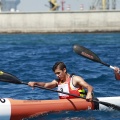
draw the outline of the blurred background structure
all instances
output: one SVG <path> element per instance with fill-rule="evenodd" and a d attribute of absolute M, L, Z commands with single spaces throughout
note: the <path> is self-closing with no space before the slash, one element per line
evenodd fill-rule
<path fill-rule="evenodd" d="M 44 11 L 73 11 L 77 10 L 75 11 L 86 10 L 114 10 L 118 9 L 118 5 L 120 8 L 120 0 L 88 0 L 90 1 L 86 0 L 38 0 L 40 1 L 34 0 L 0 0 L 0 11 L 20 11 L 24 12 L 28 11 L 27 8 L 28 10 L 33 12 L 33 11 L 37 12 Z"/>
<path fill-rule="evenodd" d="M 17 11 L 17 6 L 20 2 L 20 0 L 0 0 L 0 10 L 3 11 Z"/>
<path fill-rule="evenodd" d="M 90 8 L 91 9 L 99 9 L 103 10 L 116 9 L 116 0 L 93 0 L 93 2 Z"/>

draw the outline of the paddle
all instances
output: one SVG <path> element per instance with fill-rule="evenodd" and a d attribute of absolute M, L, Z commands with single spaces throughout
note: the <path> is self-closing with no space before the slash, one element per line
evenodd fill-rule
<path fill-rule="evenodd" d="M 28 83 L 20 81 L 17 77 L 9 73 L 8 73 L 1 71 L 0 72 L 0 81 L 3 82 L 7 82 L 17 84 L 23 84 L 28 85 Z M 117 105 L 106 102 L 95 100 L 97 99 L 93 99 L 92 102 L 96 102 L 100 104 L 104 105 L 111 108 L 115 110 L 120 110 L 120 106 L 117 106 Z M 36 87 L 47 90 L 59 93 L 65 94 L 79 98 L 85 99 L 85 98 L 72 94 L 65 92 L 52 89 L 47 88 L 40 86 L 34 86 Z"/>
<path fill-rule="evenodd" d="M 91 60 L 102 64 L 106 66 L 112 68 L 110 69 L 114 69 L 116 68 L 102 61 L 101 60 L 95 53 L 88 49 L 80 45 L 75 45 L 74 44 L 73 49 L 75 52 L 76 53 L 79 55 L 80 55 L 86 58 Z"/>

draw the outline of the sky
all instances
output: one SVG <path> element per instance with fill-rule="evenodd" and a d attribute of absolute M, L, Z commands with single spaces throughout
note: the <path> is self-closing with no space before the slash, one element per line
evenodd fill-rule
<path fill-rule="evenodd" d="M 21 1 L 19 5 L 17 7 L 18 10 L 22 12 L 40 12 L 45 11 L 45 12 L 49 11 L 49 5 L 48 0 L 19 0 Z M 64 6 L 64 10 L 67 10 L 70 5 L 70 9 L 74 11 L 78 11 L 81 10 L 81 6 L 84 10 L 89 10 L 91 5 L 96 1 L 98 0 L 64 0 L 65 2 Z M 63 0 L 57 0 L 57 2 L 60 6 L 59 11 L 62 11 L 61 2 Z M 119 9 L 120 9 L 120 0 L 116 0 L 117 3 L 116 8 Z M 108 0 L 110 1 L 110 5 L 112 1 L 112 0 Z M 110 7 L 111 10 L 111 5 Z"/>

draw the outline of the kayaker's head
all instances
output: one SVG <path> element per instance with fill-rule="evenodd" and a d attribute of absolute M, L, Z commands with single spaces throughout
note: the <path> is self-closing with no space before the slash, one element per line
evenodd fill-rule
<path fill-rule="evenodd" d="M 53 67 L 52 69 L 58 78 L 62 80 L 64 79 L 67 73 L 66 65 L 62 62 L 56 62 Z"/>

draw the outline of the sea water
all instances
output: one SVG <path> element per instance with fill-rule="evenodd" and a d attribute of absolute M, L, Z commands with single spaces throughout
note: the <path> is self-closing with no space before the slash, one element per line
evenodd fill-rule
<path fill-rule="evenodd" d="M 115 80 L 114 73 L 112 69 L 101 64 L 91 61 L 76 54 L 73 50 L 73 45 L 78 44 L 88 48 L 98 55 L 98 56 L 102 61 L 111 65 L 120 67 L 120 33 L 79 33 L 73 34 L 69 34 L 0 34 L 0 70 L 8 72 L 18 77 L 22 81 L 26 82 L 33 81 L 38 81 L 49 82 L 56 78 L 56 77 L 52 71 L 52 67 L 55 62 L 59 61 L 63 61 L 67 65 L 68 73 L 74 73 L 81 76 L 90 84 L 94 87 L 94 92 L 96 97 L 103 97 L 120 96 L 120 80 Z M 120 115 L 119 111 L 101 111 L 95 110 L 93 111 L 89 110 L 84 111 L 64 111 L 56 113 L 50 113 L 33 118 L 30 118 L 30 120 L 114 120 L 112 119 L 118 120 L 120 119 Z M 58 94 L 50 91 L 37 88 L 33 90 L 29 87 L 25 85 L 23 85 L 0 82 L 0 97 L 3 98 L 27 99 L 37 99 L 41 100 L 52 99 L 58 99 Z"/>

